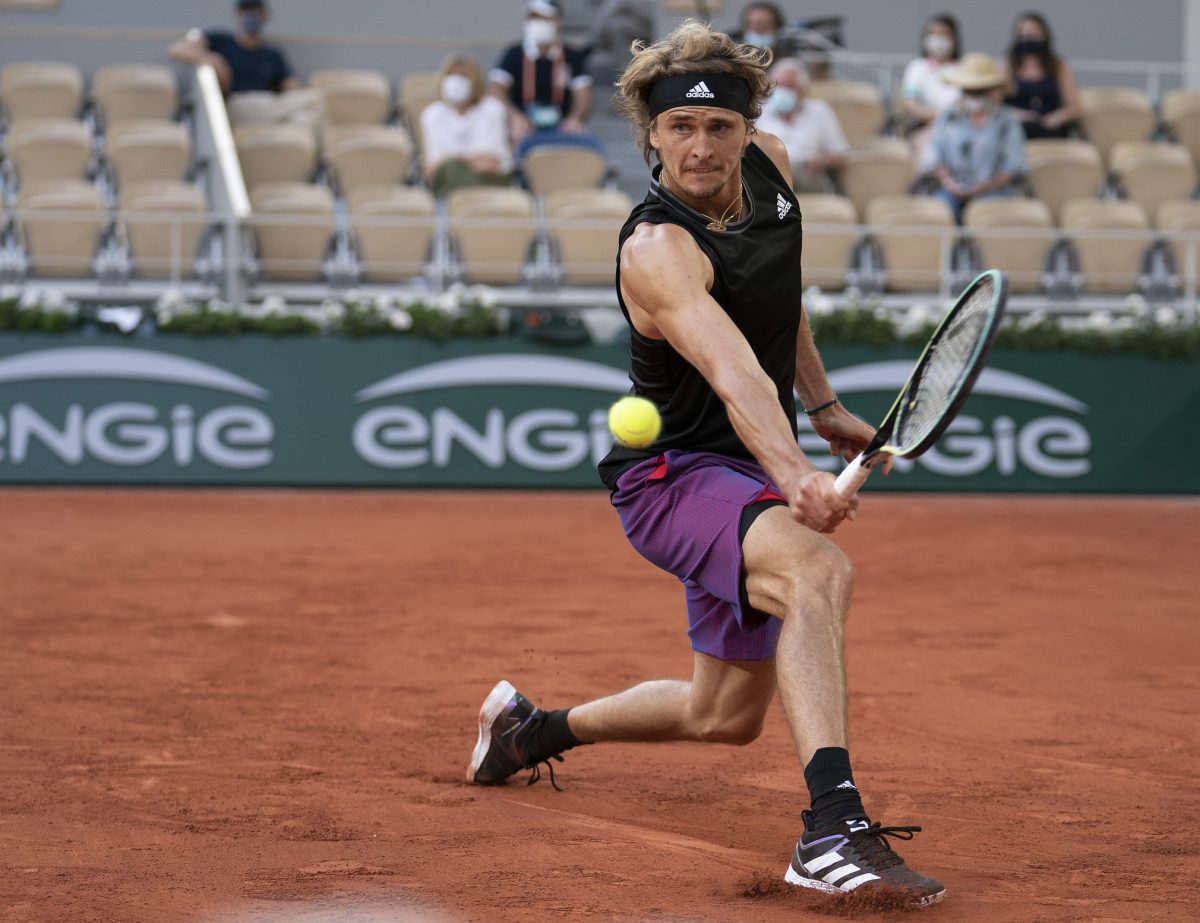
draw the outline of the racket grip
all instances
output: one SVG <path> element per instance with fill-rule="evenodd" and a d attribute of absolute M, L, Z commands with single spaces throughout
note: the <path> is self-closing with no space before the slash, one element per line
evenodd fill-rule
<path fill-rule="evenodd" d="M 864 462 L 865 453 L 861 453 L 836 477 L 834 489 L 840 496 L 847 499 L 855 495 L 868 478 L 872 467 Z"/>

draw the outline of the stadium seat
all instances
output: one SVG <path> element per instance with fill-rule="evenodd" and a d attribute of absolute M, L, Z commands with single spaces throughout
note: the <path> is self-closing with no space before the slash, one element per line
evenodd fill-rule
<path fill-rule="evenodd" d="M 81 70 L 73 64 L 41 62 L 8 63 L 0 72 L 0 99 L 11 123 L 15 123 L 30 119 L 75 119 L 79 114 L 83 100 L 84 81 Z"/>
<path fill-rule="evenodd" d="M 814 98 L 824 100 L 834 110 L 847 141 L 853 146 L 862 141 L 878 136 L 884 127 L 886 116 L 886 111 L 880 89 L 876 84 L 868 81 L 836 80 L 813 81 L 810 86 L 810 95 Z"/>
<path fill-rule="evenodd" d="M 879 137 L 862 142 L 849 152 L 845 166 L 840 171 L 840 183 L 853 204 L 858 215 L 865 215 L 867 204 L 874 196 L 905 194 L 916 175 L 916 169 L 909 146 L 903 139 Z"/>
<path fill-rule="evenodd" d="M 325 188 L 307 183 L 259 183 L 251 194 L 252 217 L 249 222 L 256 235 L 262 276 L 266 279 L 298 281 L 317 281 L 321 279 L 330 239 L 335 229 L 334 204 L 333 195 Z"/>
<path fill-rule="evenodd" d="M 866 220 L 878 242 L 887 276 L 887 287 L 894 291 L 936 291 L 940 287 L 943 270 L 950 271 L 949 259 L 943 259 L 954 242 L 954 219 L 948 206 L 939 199 L 929 196 L 878 196 L 868 204 Z M 919 228 L 930 228 L 930 233 L 920 233 Z"/>
<path fill-rule="evenodd" d="M 428 105 L 439 98 L 438 74 L 432 72 L 413 72 L 405 75 L 399 82 L 397 92 L 399 107 L 404 116 L 415 141 L 419 147 L 421 143 L 420 130 L 420 115 Z"/>
<path fill-rule="evenodd" d="M 175 122 L 138 120 L 118 123 L 110 126 L 105 139 L 105 157 L 112 168 L 119 188 L 132 181 L 155 180 L 182 180 L 191 165 L 192 154 L 191 139 L 185 126 Z"/>
<path fill-rule="evenodd" d="M 1080 90 L 1081 105 L 1083 110 L 1082 123 L 1087 137 L 1098 149 L 1105 163 L 1109 164 L 1109 155 L 1114 145 L 1121 141 L 1144 140 L 1149 138 L 1156 125 L 1156 117 L 1148 96 L 1143 90 L 1127 87 L 1085 87 Z"/>
<path fill-rule="evenodd" d="M 1083 291 L 1091 293 L 1125 294 L 1136 290 L 1144 253 L 1150 241 L 1147 231 L 1149 226 L 1145 211 L 1136 202 L 1086 199 L 1069 202 L 1063 207 L 1061 227 L 1070 231 L 1107 231 L 1108 235 L 1091 239 L 1072 235 L 1072 242 L 1079 261 L 1079 270 L 1083 278 Z"/>
<path fill-rule="evenodd" d="M 1187 148 L 1196 164 L 1200 164 L 1200 90 L 1188 89 L 1175 89 L 1164 94 L 1161 101 L 1162 120 L 1174 139 Z"/>
<path fill-rule="evenodd" d="M 7 141 L 7 151 L 21 184 L 51 180 L 81 180 L 92 162 L 92 138 L 89 128 L 81 121 L 59 118 L 55 119 L 31 119 L 12 125 Z"/>
<path fill-rule="evenodd" d="M 387 120 L 392 108 L 390 83 L 386 75 L 379 71 L 360 69 L 329 69 L 314 72 L 309 79 L 309 86 L 323 90 L 326 102 L 326 116 L 331 125 L 353 125 L 382 124 Z"/>
<path fill-rule="evenodd" d="M 1056 223 L 1061 222 L 1061 210 L 1066 201 L 1097 196 L 1104 178 L 1104 170 L 1100 153 L 1091 143 L 1077 140 L 1045 140 L 1027 141 L 1026 150 L 1028 169 L 1027 180 L 1035 196 L 1047 204 Z"/>
<path fill-rule="evenodd" d="M 235 142 L 247 189 L 251 191 L 260 183 L 305 183 L 312 175 L 316 167 L 316 144 L 311 131 L 304 127 L 282 124 L 252 123 L 239 126 L 235 131 Z"/>
<path fill-rule="evenodd" d="M 1193 271 L 1200 272 L 1200 200 L 1163 202 L 1158 208 L 1155 217 L 1155 226 L 1161 231 L 1167 234 L 1185 234 L 1197 238 L 1195 265 L 1191 267 Z M 1179 274 L 1186 273 L 1189 269 L 1187 256 L 1188 244 L 1180 240 L 1172 240 L 1168 244 L 1172 257 L 1174 271 Z"/>
<path fill-rule="evenodd" d="M 536 196 L 543 197 L 560 190 L 596 187 L 602 180 L 607 170 L 607 163 L 603 155 L 594 150 L 578 146 L 560 145 L 544 145 L 533 148 L 521 161 L 521 169 L 525 175 L 531 190 Z"/>
<path fill-rule="evenodd" d="M 845 287 L 845 277 L 850 265 L 854 248 L 859 236 L 854 205 L 845 197 L 832 195 L 804 194 L 797 196 L 804 229 L 802 272 L 805 286 L 814 284 L 828 290 L 840 290 Z"/>
<path fill-rule="evenodd" d="M 448 197 L 447 204 L 450 231 L 457 245 L 457 252 L 464 276 L 468 281 L 498 284 L 516 284 L 522 281 L 522 273 L 530 246 L 535 236 L 533 196 L 523 190 L 512 188 L 459 188 Z"/>
<path fill-rule="evenodd" d="M 1148 215 L 1154 215 L 1161 204 L 1170 200 L 1190 198 L 1196 186 L 1196 169 L 1190 154 L 1183 145 L 1140 141 L 1129 141 L 1115 144 L 1110 154 L 1112 171 L 1128 198 L 1140 204 Z"/>
<path fill-rule="evenodd" d="M 403 184 L 409 175 L 412 156 L 412 143 L 405 129 L 398 126 L 372 125 L 343 126 L 327 128 L 325 135 L 325 158 L 335 177 L 340 191 L 345 195 L 361 185 Z"/>
<path fill-rule="evenodd" d="M 628 195 L 615 190 L 593 189 L 562 189 L 549 194 L 544 204 L 550 234 L 555 242 L 562 271 L 561 281 L 566 284 L 591 285 L 611 285 L 614 279 L 619 231 L 634 206 Z"/>
<path fill-rule="evenodd" d="M 207 206 L 204 193 L 199 187 L 178 181 L 152 180 L 126 183 L 122 188 L 119 199 L 119 217 L 128 240 L 135 276 L 154 278 L 179 278 L 193 275 L 197 247 L 206 227 Z"/>
<path fill-rule="evenodd" d="M 1056 240 L 1050 208 L 1041 200 L 1017 198 L 985 198 L 972 201 L 964 209 L 964 224 L 971 232 L 984 267 L 1000 269 L 1008 275 L 1011 291 L 1015 293 L 1032 293 L 1041 289 L 1048 251 Z M 998 233 L 1020 231 L 1019 235 Z"/>
<path fill-rule="evenodd" d="M 109 126 L 133 120 L 152 120 L 165 121 L 172 118 L 178 107 L 178 87 L 175 75 L 170 69 L 161 66 L 128 64 L 101 67 L 94 74 L 92 84 L 92 96 L 103 117 L 105 124 Z"/>
<path fill-rule="evenodd" d="M 78 180 L 68 181 L 30 183 L 23 187 L 17 201 L 18 220 L 23 234 L 31 275 L 53 277 L 83 277 L 92 275 L 92 265 L 105 220 L 103 196 L 97 186 Z"/>
<path fill-rule="evenodd" d="M 354 233 L 365 280 L 373 282 L 397 282 L 411 279 L 421 274 L 429 257 L 430 246 L 435 232 L 435 203 L 431 194 L 425 189 L 390 185 L 386 186 L 360 186 L 348 194 L 348 207 L 351 227 Z"/>

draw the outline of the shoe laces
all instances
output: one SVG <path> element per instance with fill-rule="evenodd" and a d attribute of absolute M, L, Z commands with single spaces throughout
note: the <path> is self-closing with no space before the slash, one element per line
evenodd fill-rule
<path fill-rule="evenodd" d="M 913 825 L 891 826 L 883 826 L 878 822 L 874 822 L 868 828 L 850 834 L 849 838 L 863 859 L 871 863 L 875 871 L 881 870 L 904 864 L 904 860 L 893 849 L 886 837 L 893 837 L 903 840 L 913 840 L 915 833 L 922 831 L 922 827 Z"/>
<path fill-rule="evenodd" d="M 540 766 L 544 764 L 547 766 L 550 782 L 553 788 L 558 791 L 565 791 L 557 783 L 555 778 L 553 766 L 550 760 L 554 760 L 561 763 L 565 761 L 561 755 L 554 754 L 546 759 L 527 767 L 532 770 L 526 784 L 530 786 L 538 782 L 541 778 L 541 773 Z"/>

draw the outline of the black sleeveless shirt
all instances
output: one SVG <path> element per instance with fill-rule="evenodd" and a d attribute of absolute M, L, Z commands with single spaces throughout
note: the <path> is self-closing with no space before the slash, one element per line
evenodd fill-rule
<path fill-rule="evenodd" d="M 753 142 L 742 156 L 741 171 L 747 216 L 724 231 L 710 231 L 705 227 L 712 219 L 688 207 L 658 183 L 661 165 L 653 170 L 650 190 L 645 200 L 634 208 L 618 236 L 621 247 L 640 223 L 676 224 L 688 232 L 713 265 L 714 279 L 710 294 L 742 333 L 776 387 L 780 404 L 795 431 L 796 410 L 794 392 L 797 332 L 802 310 L 801 250 L 802 228 L 797 199 L 771 159 Z M 701 374 L 665 340 L 653 340 L 639 334 L 630 323 L 631 394 L 647 398 L 659 408 L 664 423 L 659 438 L 650 446 L 635 450 L 618 444 L 599 464 L 600 478 L 612 490 L 623 472 L 644 459 L 655 457 L 668 449 L 716 453 L 744 459 L 754 459 L 731 425 L 724 404 Z M 621 309 L 629 322 L 629 312 L 620 294 L 620 271 L 618 254 L 617 289 Z"/>

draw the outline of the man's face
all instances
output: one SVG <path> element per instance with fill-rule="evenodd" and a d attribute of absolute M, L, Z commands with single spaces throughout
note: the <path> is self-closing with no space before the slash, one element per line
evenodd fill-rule
<path fill-rule="evenodd" d="M 789 67 L 783 67 L 774 76 L 774 83 L 778 87 L 790 90 L 796 94 L 798 100 L 802 102 L 807 96 L 807 85 L 799 77 L 794 70 Z"/>
<path fill-rule="evenodd" d="M 737 169 L 743 152 L 750 139 L 744 117 L 731 110 L 708 107 L 678 107 L 659 114 L 650 133 L 650 141 L 670 178 L 671 187 L 695 199 L 706 199 L 717 195 L 728 183 Z"/>
<path fill-rule="evenodd" d="M 770 11 L 762 8 L 752 8 L 746 12 L 744 30 L 761 35 L 774 35 L 777 31 L 775 18 Z"/>
<path fill-rule="evenodd" d="M 250 6 L 248 7 L 238 7 L 234 9 L 235 21 L 240 31 L 251 36 L 258 36 L 263 30 L 270 17 L 268 8 L 261 6 Z"/>

